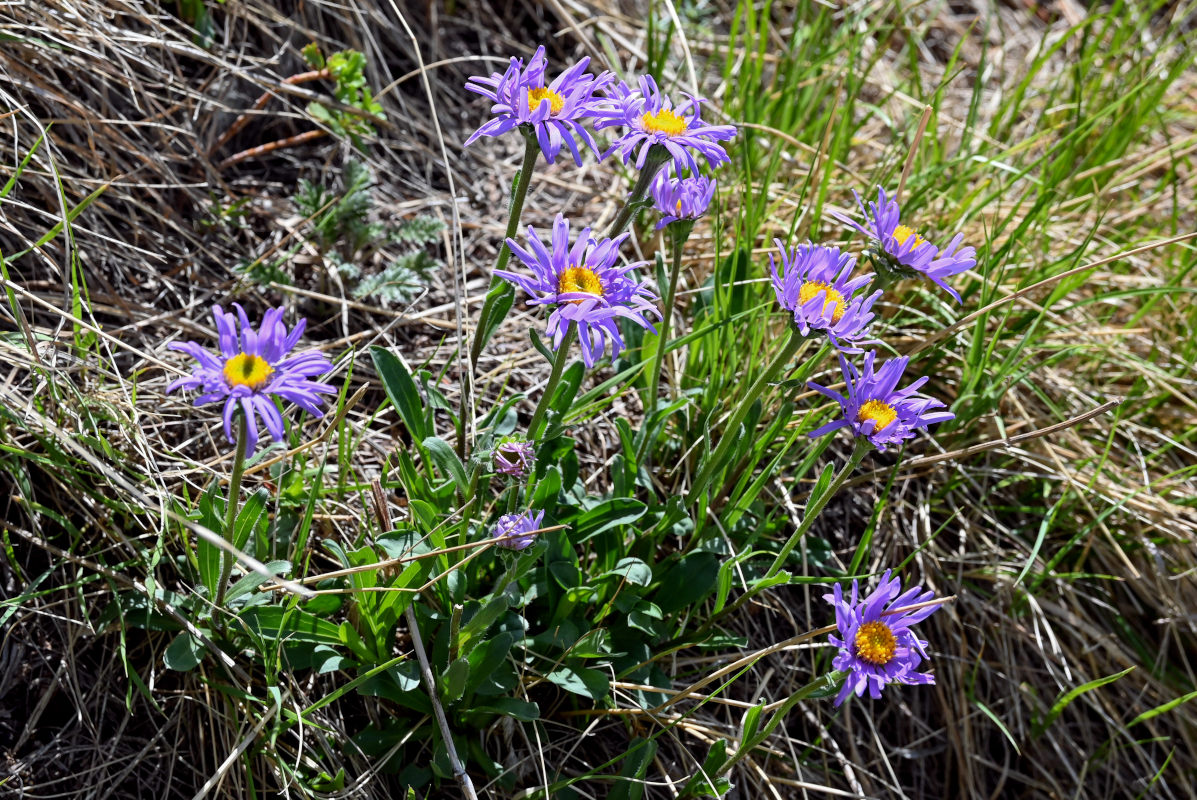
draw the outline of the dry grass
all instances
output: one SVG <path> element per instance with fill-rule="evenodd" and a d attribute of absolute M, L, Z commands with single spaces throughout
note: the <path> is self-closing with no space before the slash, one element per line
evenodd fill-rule
<path fill-rule="evenodd" d="M 0 113 L 8 109 L 5 163 L 15 164 L 46 135 L 0 213 L 0 253 L 34 250 L 8 267 L 25 319 L 0 321 L 0 400 L 26 422 L 0 432 L 6 450 L 0 497 L 11 550 L 0 571 L 4 597 L 24 599 L 0 609 L 0 745 L 5 755 L 0 786 L 22 797 L 190 797 L 207 785 L 212 796 L 243 797 L 282 789 L 265 756 L 249 774 L 228 756 L 259 742 L 251 719 L 204 681 L 161 668 L 162 636 L 101 621 L 111 593 L 148 576 L 172 581 L 163 516 L 122 491 L 112 474 L 139 475 L 153 503 L 202 487 L 224 468 L 216 429 L 197 427 L 182 399 L 161 394 L 179 364 L 162 349 L 169 338 L 207 333 L 206 307 L 248 287 L 239 266 L 281 258 L 293 286 L 268 293 L 314 320 L 308 336 L 331 352 L 383 343 L 447 376 L 441 387 L 455 400 L 454 347 L 484 291 L 502 223 L 495 213 L 517 161 L 507 142 L 460 148 L 481 107 L 464 99 L 463 80 L 542 39 L 555 43 L 557 59 L 604 54 L 595 42 L 609 42 L 626 58 L 646 50 L 645 30 L 630 10 L 602 3 L 478 4 L 413 9 L 378 0 L 278 3 L 230 2 L 216 13 L 215 47 L 197 46 L 166 3 L 54 0 L 0 8 L 0 34 L 15 37 L 0 52 Z M 1186 298 L 1165 297 L 1141 319 L 1129 300 L 1115 327 L 1083 303 L 1053 314 L 1055 344 L 1084 346 L 1040 366 L 1038 393 L 1015 385 L 959 446 L 1043 428 L 1118 395 L 1134 396 L 1113 434 L 1106 419 L 982 455 L 921 467 L 895 486 L 871 523 L 887 474 L 868 475 L 829 509 L 816 531 L 838 553 L 852 551 L 862 529 L 876 527 L 869 570 L 913 556 L 912 574 L 959 598 L 923 628 L 936 653 L 937 688 L 851 705 L 842 713 L 805 705 L 734 773 L 740 797 L 1191 797 L 1195 790 L 1197 710 L 1187 704 L 1127 729 L 1128 721 L 1194 687 L 1197 521 L 1191 437 L 1197 398 L 1191 376 L 1173 375 L 1193 350 L 1176 345 L 1197 323 Z M 298 178 L 335 176 L 346 146 L 327 136 L 223 169 L 216 165 L 238 151 L 316 129 L 304 108 L 314 88 L 284 83 L 304 67 L 297 50 L 314 39 L 328 51 L 349 47 L 365 51 L 388 118 L 369 154 L 382 219 L 428 214 L 460 222 L 461 237 L 447 236 L 441 253 L 449 267 L 409 308 L 347 301 L 289 202 Z M 583 774 L 672 720 L 647 775 L 646 796 L 671 798 L 717 738 L 736 740 L 746 703 L 781 701 L 807 680 L 813 655 L 798 649 L 762 659 L 729 690 L 695 711 L 641 714 L 631 686 L 615 685 L 616 709 L 579 714 L 544 684 L 533 690 L 545 719 L 542 739 L 533 727 L 499 723 L 482 737 L 485 747 L 531 787 L 551 773 Z M 1093 186 L 1109 204 L 1100 222 L 1083 195 L 1062 202 L 1044 231 L 1052 250 L 1092 261 L 1133 244 L 1122 233 L 1178 204 L 1193 230 L 1197 102 L 1192 72 L 1168 101 L 1173 118 Z M 998 115 L 1038 41 L 1084 11 L 1068 1 L 1044 21 L 1019 8 L 999 7 L 987 38 L 968 28 L 966 8 L 924 21 L 926 82 L 936 83 L 956 38 L 967 37 L 962 61 L 994 84 L 981 115 Z M 363 720 L 387 713 L 358 700 L 327 707 L 316 729 L 277 742 L 277 761 L 298 762 L 310 747 L 351 776 L 343 796 L 387 796 L 377 760 L 340 746 Z M 609 218 L 622 185 L 606 166 L 553 170 L 536 183 L 527 206 L 534 221 L 562 206 Z M 753 648 L 765 648 L 825 618 L 818 591 L 789 586 L 733 622 Z M 545 376 L 525 344 L 529 317 L 517 311 L 479 366 L 481 394 L 536 388 Z M 373 387 L 347 415 L 360 444 L 340 465 L 370 477 L 397 443 L 389 421 L 371 418 L 382 394 Z M 1052 578 L 1029 587 L 1053 553 L 1029 548 L 1040 510 L 1024 504 L 1039 482 L 1044 507 L 1063 499 L 1048 544 L 1074 530 L 1084 536 Z M 1154 251 L 1095 271 L 1077 296 L 1144 287 L 1161 257 Z M 863 131 L 858 162 L 832 166 L 849 186 L 893 153 L 890 128 L 878 122 Z M 679 689 L 745 653 L 686 650 L 660 662 Z M 898 119 L 912 104 L 889 94 L 909 65 L 886 55 L 870 77 L 870 92 Z M 1062 692 L 1130 667 L 1134 676 L 1081 696 L 1040 736 L 1031 729 Z M 323 510 L 320 535 L 349 541 L 362 511 L 353 495 Z M 719 57 L 728 42 L 720 32 L 673 43 L 683 85 L 693 73 L 685 58 Z M 328 690 L 328 681 L 285 677 L 285 707 L 302 708 Z M 599 424 L 583 441 L 587 468 L 597 475 L 616 447 Z M 231 142 L 213 151 L 224 130 L 265 91 L 276 95 Z M 698 232 L 689 289 L 700 287 L 715 250 L 708 233 Z M 36 247 L 42 233 L 100 188 L 68 234 Z M 1027 195 L 966 222 L 981 240 L 992 220 L 1019 214 Z M 102 458 L 98 468 L 63 442 L 92 429 L 108 440 L 79 442 Z M 1120 202 L 1118 187 L 1154 182 L 1167 189 Z M 775 216 L 786 223 L 795 210 L 782 173 Z M 789 489 L 778 482 L 769 499 L 800 518 Z M 97 331 L 100 359 L 80 359 L 77 342 Z M 367 359 L 355 359 L 352 393 L 371 379 Z M 421 49 L 419 58 L 395 14 L 401 7 Z M 80 318 L 69 311 L 80 297 L 75 268 L 87 277 Z M 1048 108 L 1034 110 L 1017 131 L 1034 131 Z M 1013 302 L 1020 311 L 1037 308 L 1042 292 Z M 603 796 L 607 783 L 577 786 L 587 796 Z M 611 413 L 637 414 L 634 394 Z M 242 199 L 243 217 L 218 214 Z M 1060 574 L 1110 576 L 1094 583 Z M 1004 275 L 998 297 L 1018 287 Z"/>

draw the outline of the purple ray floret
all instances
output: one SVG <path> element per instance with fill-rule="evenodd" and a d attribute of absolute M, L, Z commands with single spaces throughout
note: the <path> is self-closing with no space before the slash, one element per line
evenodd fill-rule
<path fill-rule="evenodd" d="M 787 252 L 782 241 L 776 238 L 774 242 L 780 252 L 784 273 L 779 275 L 772 253 L 770 259 L 772 283 L 779 304 L 792 314 L 795 327 L 804 337 L 825 331 L 834 346 L 844 352 L 862 352 L 857 346 L 864 338 L 875 315 L 871 309 L 882 293 L 881 289 L 867 295 L 865 288 L 874 276 L 870 273 L 854 276 L 855 258 L 834 248 L 806 242 Z"/>
<path fill-rule="evenodd" d="M 518 479 L 528 475 L 534 462 L 534 447 L 531 442 L 510 438 L 502 441 L 496 446 L 493 455 L 494 468 L 497 473 L 508 475 Z"/>
<path fill-rule="evenodd" d="M 661 92 L 653 77 L 641 76 L 636 90 L 622 82 L 608 92 L 608 103 L 596 114 L 595 130 L 618 125 L 629 129 L 603 155 L 603 159 L 617 151 L 626 165 L 633 160 L 638 170 L 644 167 L 652 145 L 662 145 L 678 168 L 687 168 L 696 175 L 699 170 L 694 151 L 706 158 L 712 168 L 729 160 L 725 150 L 716 142 L 734 138 L 737 129 L 731 125 L 709 125 L 700 118 L 700 104 L 706 101 L 688 94 L 680 105 L 674 106 L 672 100 Z"/>
<path fill-rule="evenodd" d="M 546 85 L 546 63 L 545 48 L 540 46 L 525 67 L 521 59 L 512 58 L 507 71 L 486 77 L 475 76 L 468 79 L 466 88 L 492 100 L 492 119 L 476 130 L 465 142 L 467 146 L 482 136 L 499 136 L 520 125 L 532 127 L 540 148 L 549 163 L 554 162 L 563 145 L 568 148 L 578 166 L 582 166 L 581 145 L 598 154 L 597 146 L 581 121 L 596 114 L 599 104 L 607 101 L 594 95 L 614 78 L 610 73 L 604 72 L 597 76 L 585 72 L 590 59 L 586 56 Z"/>
<path fill-rule="evenodd" d="M 500 541 L 496 543 L 500 546 L 521 551 L 534 543 L 544 516 L 544 510 L 508 514 L 500 517 L 491 530 L 490 538 L 505 537 Z"/>
<path fill-rule="evenodd" d="M 667 170 L 658 174 L 651 187 L 651 193 L 656 210 L 663 215 L 656 227 L 660 229 L 673 222 L 680 220 L 694 220 L 706 213 L 716 191 L 716 180 L 702 176 L 683 178 L 671 178 Z"/>
<path fill-rule="evenodd" d="M 939 609 L 938 604 L 907 611 L 901 609 L 933 600 L 935 593 L 916 587 L 901 593 L 901 582 L 887 570 L 874 590 L 862 600 L 858 599 L 859 589 L 858 581 L 853 579 L 850 599 L 846 600 L 839 584 L 822 597 L 834 606 L 839 637 L 830 634 L 829 641 L 840 649 L 833 662 L 834 668 L 849 673 L 835 701 L 836 707 L 853 694 L 860 697 L 867 689 L 873 699 L 879 699 L 883 688 L 890 683 L 915 684 L 934 684 L 934 675 L 916 671 L 926 657 L 926 641 L 920 640 L 910 628 Z"/>
<path fill-rule="evenodd" d="M 847 389 L 847 397 L 833 390 L 811 382 L 808 386 L 840 404 L 843 414 L 841 418 L 828 423 L 808 435 L 813 438 L 843 428 L 850 428 L 855 436 L 867 438 L 878 450 L 884 451 L 888 446 L 912 438 L 918 430 L 933 424 L 953 419 L 954 413 L 936 410 L 944 407 L 942 401 L 916 394 L 928 379 L 925 375 L 903 389 L 895 389 L 908 363 L 908 357 L 892 358 L 874 371 L 875 350 L 865 354 L 863 371 L 859 371 L 840 354 L 839 361 Z"/>
<path fill-rule="evenodd" d="M 605 354 L 609 342 L 613 359 L 625 346 L 619 331 L 618 319 L 622 317 L 656 333 L 648 317 L 660 315 L 655 305 L 657 298 L 647 286 L 636 281 L 629 273 L 644 262 L 618 266 L 619 248 L 630 234 L 624 233 L 612 239 L 595 240 L 589 227 L 582 229 L 571 246 L 569 222 L 559 213 L 556 218 L 548 248 L 540 239 L 532 226 L 527 227 L 527 249 L 510 238 L 506 240 L 511 250 L 532 272 L 531 276 L 508 271 L 496 271 L 496 275 L 521 288 L 531 296 L 526 304 L 551 306 L 547 329 L 554 351 L 559 348 L 571 324 L 576 325 L 584 362 L 590 368 Z"/>
<path fill-rule="evenodd" d="M 961 298 L 958 292 L 944 281 L 975 266 L 976 249 L 972 246 L 961 248 L 963 234 L 956 234 L 945 249 L 939 249 L 920 235 L 911 227 L 902 224 L 899 205 L 896 201 L 888 198 L 884 190 L 879 187 L 877 203 L 869 202 L 867 211 L 858 194 L 853 192 L 865 220 L 863 224 L 846 216 L 831 211 L 833 217 L 869 237 L 873 242 L 872 254 L 879 267 L 891 273 L 893 277 L 927 277 L 946 290 L 960 303 Z"/>
<path fill-rule="evenodd" d="M 248 423 L 247 453 L 253 453 L 259 438 L 258 415 L 275 441 L 284 440 L 284 423 L 273 398 L 289 401 L 318 419 L 322 414 L 323 394 L 336 394 L 337 389 L 312 379 L 332 371 L 333 365 L 325 355 L 313 349 L 290 355 L 307 325 L 303 318 L 289 333 L 282 320 L 284 308 L 268 308 L 256 332 L 242 307 L 234 302 L 236 317 L 215 304 L 213 314 L 218 334 L 219 353 L 213 354 L 194 341 L 169 343 L 168 347 L 191 356 L 198 362 L 191 374 L 172 382 L 165 390 L 198 389 L 202 392 L 194 401 L 196 407 L 223 400 L 223 427 L 228 442 L 235 443 L 233 420 L 235 411 L 240 407 Z"/>

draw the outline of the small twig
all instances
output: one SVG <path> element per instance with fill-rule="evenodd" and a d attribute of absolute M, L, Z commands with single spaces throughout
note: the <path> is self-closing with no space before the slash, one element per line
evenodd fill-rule
<path fill-rule="evenodd" d="M 423 643 L 414 611 L 414 602 L 406 605 L 405 614 L 413 646 L 419 660 L 423 679 L 454 775 L 461 787 L 464 796 L 469 800 L 478 800 L 472 781 L 458 756 L 445 713 L 439 699 L 435 681 Z M 383 488 L 379 479 L 373 479 L 371 486 L 377 519 L 382 531 L 389 531 L 392 527 Z"/>
<path fill-rule="evenodd" d="M 247 149 L 237 153 L 222 161 L 217 165 L 217 169 L 221 170 L 247 159 L 267 154 L 276 150 L 299 145 L 326 135 L 327 131 L 320 129 L 316 129 Z"/>
<path fill-rule="evenodd" d="M 924 108 L 917 132 L 908 153 L 894 198 L 895 202 L 899 201 L 917 153 L 922 138 L 926 130 L 933 108 L 929 105 Z"/>
<path fill-rule="evenodd" d="M 275 93 L 271 90 L 266 90 L 255 102 L 249 111 L 243 112 L 208 151 L 209 156 L 216 153 L 246 125 L 253 116 L 252 112 L 261 110 Z M 281 84 L 294 85 L 315 80 L 330 78 L 331 76 L 327 69 L 321 69 L 293 75 L 282 80 Z"/>

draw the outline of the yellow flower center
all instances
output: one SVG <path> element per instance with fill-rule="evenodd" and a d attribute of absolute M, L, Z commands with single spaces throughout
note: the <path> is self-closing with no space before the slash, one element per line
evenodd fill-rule
<path fill-rule="evenodd" d="M 274 370 L 264 359 L 259 356 L 241 353 L 227 360 L 223 370 L 224 378 L 230 387 L 245 386 L 255 391 L 260 388 L 268 381 Z"/>
<path fill-rule="evenodd" d="M 904 225 L 898 225 L 893 232 L 893 237 L 899 246 L 903 245 L 912 235 L 915 237 L 915 242 L 911 249 L 917 248 L 926 243 L 926 240 L 915 232 L 912 228 Z"/>
<path fill-rule="evenodd" d="M 822 311 L 826 311 L 828 307 L 832 307 L 832 322 L 836 323 L 844 316 L 846 303 L 842 294 L 826 283 L 818 281 L 807 281 L 799 288 L 799 303 L 803 305 L 817 297 L 820 292 L 825 292 L 825 302 Z"/>
<path fill-rule="evenodd" d="M 548 99 L 550 106 L 550 114 L 554 115 L 559 113 L 563 109 L 565 102 L 564 98 L 557 92 L 546 87 L 534 88 L 528 90 L 528 97 L 530 110 L 538 108 L 542 101 Z"/>
<path fill-rule="evenodd" d="M 886 402 L 874 399 L 863 404 L 858 412 L 857 421 L 863 423 L 873 419 L 876 423 L 872 432 L 877 434 L 893 422 L 897 416 L 896 411 Z"/>
<path fill-rule="evenodd" d="M 881 621 L 873 621 L 862 625 L 859 629 L 855 638 L 856 655 L 860 659 L 876 666 L 884 666 L 892 660 L 895 654 L 897 644 L 895 636 L 889 626 Z"/>
<path fill-rule="evenodd" d="M 687 129 L 687 125 L 684 119 L 669 109 L 662 109 L 655 113 L 646 113 L 642 115 L 641 122 L 646 132 L 661 133 L 670 136 L 679 136 L 685 133 Z"/>
<path fill-rule="evenodd" d="M 603 292 L 602 282 L 594 271 L 584 266 L 571 266 L 561 272 L 559 279 L 559 293 L 584 293 L 603 297 Z M 582 300 L 573 300 L 568 302 L 578 303 Z"/>

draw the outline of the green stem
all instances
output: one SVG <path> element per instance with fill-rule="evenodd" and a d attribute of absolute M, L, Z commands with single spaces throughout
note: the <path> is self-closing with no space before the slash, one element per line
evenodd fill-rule
<path fill-rule="evenodd" d="M 654 362 L 650 375 L 650 382 L 647 409 L 650 415 L 658 399 L 659 385 L 669 334 L 677 285 L 682 261 L 684 246 L 693 227 L 693 220 L 680 220 L 670 224 L 668 228 L 672 237 L 672 260 L 670 277 L 666 295 L 662 298 L 663 306 L 663 315 L 658 334 L 658 339 Z"/>
<path fill-rule="evenodd" d="M 666 148 L 660 145 L 652 145 L 646 159 L 645 164 L 636 182 L 626 203 L 620 210 L 607 232 L 607 238 L 612 238 L 622 233 L 631 221 L 641 203 L 647 195 L 656 176 L 663 165 L 668 162 L 670 156 Z"/>
<path fill-rule="evenodd" d="M 721 620 L 744 606 L 770 585 L 768 581 L 781 571 L 789 555 L 797 544 L 807 533 L 815 520 L 822 512 L 830 498 L 835 495 L 859 465 L 870 448 L 869 439 L 861 437 L 856 439 L 855 447 L 849 459 L 825 490 L 816 496 L 812 496 L 801 521 L 774 560 L 767 572 L 751 587 L 742 595 L 719 612 L 708 617 L 695 635 L 700 636 L 711 629 Z"/>
<path fill-rule="evenodd" d="M 569 360 L 569 352 L 577 333 L 577 324 L 570 324 L 556 352 L 548 382 L 541 396 L 527 430 L 528 439 L 534 441 L 538 440 L 539 427 L 545 416 L 554 393 L 560 381 L 565 365 Z"/>
<path fill-rule="evenodd" d="M 726 761 L 715 773 L 715 777 L 723 775 L 732 769 L 735 765 L 769 737 L 797 703 L 820 691 L 826 691 L 845 677 L 846 673 L 839 671 L 833 671 L 820 677 L 800 688 L 780 706 L 765 725 L 759 728 L 754 736 L 747 741 L 742 741 L 733 756 Z"/>
<path fill-rule="evenodd" d="M 238 420 L 238 431 L 237 448 L 230 481 L 226 503 L 226 519 L 224 537 L 231 545 L 235 538 L 235 525 L 239 506 L 240 492 L 248 444 L 248 421 L 244 410 L 239 410 L 237 414 Z M 221 571 L 218 583 L 215 604 L 218 609 L 223 607 L 227 586 L 231 576 L 234 556 L 227 550 L 223 550 Z"/>
<path fill-rule="evenodd" d="M 809 530 L 814 521 L 820 514 L 832 496 L 838 492 L 850 475 L 858 467 L 870 448 L 869 440 L 865 437 L 857 437 L 851 457 L 825 490 L 816 497 L 812 497 L 809 506 L 805 509 L 801 523 L 785 544 L 764 576 L 763 581 L 772 578 L 780 571 L 789 555 L 800 540 Z"/>
<path fill-rule="evenodd" d="M 540 150 L 535 134 L 530 127 L 526 130 L 521 126 L 521 131 L 525 138 L 525 151 L 521 168 L 517 174 L 511 198 L 507 228 L 493 269 L 488 292 L 481 310 L 474 338 L 471 343 L 470 360 L 471 372 L 475 369 L 483 347 L 485 346 L 491 314 L 499 294 L 496 290 L 502 280 L 493 273 L 504 270 L 512 254 L 505 239 L 515 237 L 529 187 L 532 173 Z"/>
<path fill-rule="evenodd" d="M 753 404 L 782 368 L 786 366 L 805 341 L 804 337 L 795 330 L 791 328 L 791 337 L 788 343 L 770 364 L 766 367 L 749 388 L 726 426 L 715 451 L 704 462 L 687 496 L 687 506 L 696 502 L 717 470 L 726 458 L 728 451 L 735 442 L 739 440 L 739 429 Z"/>

